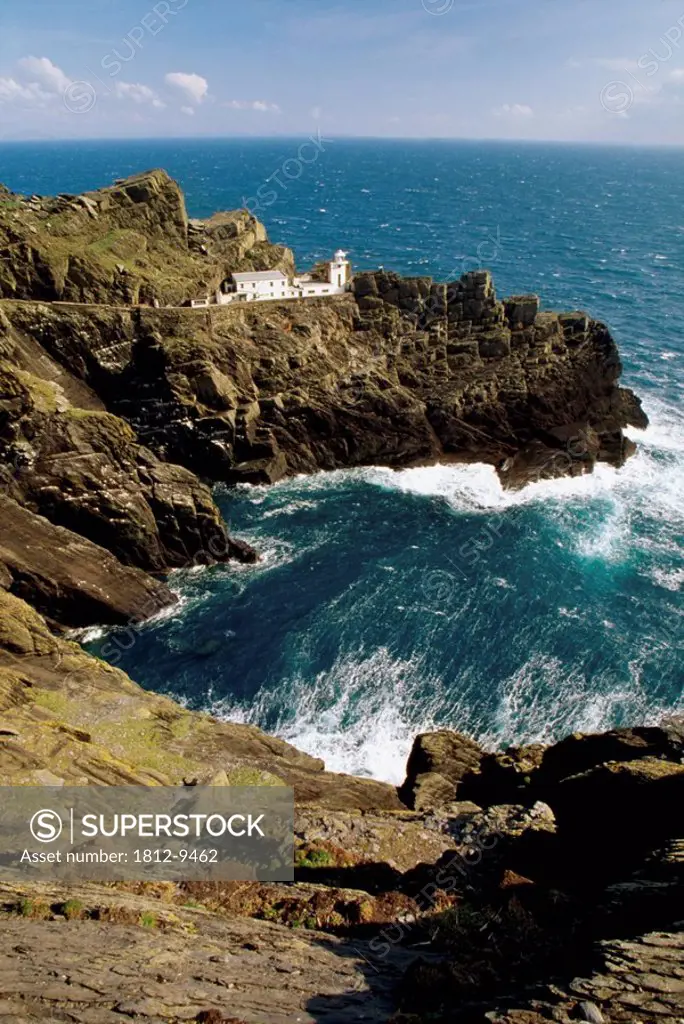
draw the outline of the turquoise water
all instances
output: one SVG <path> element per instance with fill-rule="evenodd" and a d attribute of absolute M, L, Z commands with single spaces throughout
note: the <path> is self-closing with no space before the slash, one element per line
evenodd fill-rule
<path fill-rule="evenodd" d="M 243 204 L 271 175 L 279 174 L 260 194 L 277 197 L 257 211 L 274 240 L 291 245 L 301 268 L 343 246 L 357 266 L 378 266 L 447 279 L 482 264 L 492 268 L 500 294 L 538 290 L 546 307 L 583 308 L 610 325 L 622 350 L 626 382 L 640 393 L 653 424 L 646 432 L 632 431 L 640 450 L 622 471 L 601 467 L 592 478 L 536 484 L 515 495 L 502 493 L 492 469 L 482 466 L 421 468 L 395 473 L 375 468 L 292 479 L 275 487 L 216 492 L 235 533 L 253 542 L 265 556 L 258 566 L 179 571 L 171 579 L 183 602 L 174 613 L 129 635 L 91 636 L 90 646 L 143 683 L 228 717 L 260 725 L 325 758 L 328 767 L 399 780 L 414 732 L 439 724 L 463 729 L 492 746 L 661 717 L 670 710 L 684 711 L 682 630 L 684 569 L 684 151 L 501 144 L 325 141 L 317 159 L 290 180 L 282 172 L 286 160 L 296 160 L 301 140 L 176 142 L 9 145 L 0 147 L 0 180 L 23 192 L 78 191 L 151 166 L 163 166 L 182 182 L 193 216 Z"/>

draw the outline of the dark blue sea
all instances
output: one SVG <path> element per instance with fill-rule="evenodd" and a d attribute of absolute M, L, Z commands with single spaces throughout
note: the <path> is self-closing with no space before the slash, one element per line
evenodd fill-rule
<path fill-rule="evenodd" d="M 612 328 L 624 357 L 624 381 L 642 395 L 652 426 L 632 433 L 640 451 L 620 472 L 601 466 L 593 477 L 536 484 L 516 494 L 503 493 L 492 469 L 484 466 L 418 468 L 395 473 L 378 467 L 293 479 L 271 488 L 218 489 L 217 497 L 234 532 L 260 548 L 261 564 L 174 572 L 171 581 L 183 601 L 171 615 L 138 629 L 134 644 L 113 658 L 140 683 L 234 720 L 255 723 L 324 758 L 329 767 L 398 781 L 414 733 L 437 725 L 458 728 L 494 747 L 627 723 L 645 723 L 684 708 L 683 593 L 684 581 L 684 151 L 493 143 L 318 140 L 298 163 L 302 139 L 3 145 L 0 149 L 0 180 L 19 191 L 43 193 L 89 189 L 152 166 L 163 166 L 183 184 L 192 216 L 250 203 L 274 240 L 292 246 L 302 269 L 342 246 L 358 268 L 379 266 L 448 280 L 480 265 L 492 268 L 500 294 L 538 291 L 546 307 L 586 310 Z M 90 648 L 112 657 L 117 635 L 91 635 Z M 478 542 L 478 557 L 464 559 L 460 551 L 469 538 Z"/>

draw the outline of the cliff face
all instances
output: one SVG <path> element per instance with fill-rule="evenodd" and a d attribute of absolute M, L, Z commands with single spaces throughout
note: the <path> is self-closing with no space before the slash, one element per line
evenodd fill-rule
<path fill-rule="evenodd" d="M 98 395 L 53 358 L 28 331 L 15 330 L 0 312 L 0 575 L 6 588 L 32 602 L 52 620 L 67 626 L 120 622 L 148 617 L 175 601 L 167 587 L 151 579 L 142 571 L 159 573 L 178 566 L 224 561 L 232 557 L 253 561 L 257 554 L 229 537 L 207 486 L 184 467 L 165 462 L 138 442 L 131 425 L 107 411 Z M 34 325 L 40 338 L 40 320 Z"/>
<path fill-rule="evenodd" d="M 484 271 L 447 286 L 385 274 L 362 274 L 355 279 L 355 294 L 337 299 L 197 310 L 123 310 L 3 303 L 6 315 L 18 333 L 31 336 L 102 398 L 108 408 L 131 423 L 138 438 L 155 452 L 215 481 L 274 481 L 286 474 L 374 463 L 401 466 L 444 459 L 488 461 L 497 466 L 504 484 L 515 486 L 540 477 L 588 472 L 599 459 L 619 466 L 634 448 L 621 431 L 628 424 L 644 426 L 647 420 L 634 393 L 617 385 L 621 368 L 616 346 L 606 327 L 582 314 L 538 313 L 536 299 L 496 301 L 490 276 Z"/>
<path fill-rule="evenodd" d="M 230 271 L 278 268 L 288 271 L 293 267 L 292 254 L 286 249 L 268 244 L 264 227 L 245 211 L 236 211 L 201 222 L 188 219 L 182 190 L 164 171 L 156 170 L 125 179 L 110 187 L 78 196 L 62 195 L 56 197 L 20 196 L 0 187 L 0 297 L 118 304 L 153 303 L 176 305 L 215 290 Z"/>

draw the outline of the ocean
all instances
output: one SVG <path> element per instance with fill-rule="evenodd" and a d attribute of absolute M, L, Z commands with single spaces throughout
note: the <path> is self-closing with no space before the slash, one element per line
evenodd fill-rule
<path fill-rule="evenodd" d="M 264 556 L 258 565 L 176 571 L 170 579 L 182 602 L 171 613 L 140 628 L 117 662 L 141 684 L 232 720 L 254 723 L 325 759 L 328 768 L 400 782 L 413 735 L 436 726 L 463 730 L 492 748 L 658 719 L 684 709 L 684 607 L 684 151 L 538 144 L 329 140 L 315 137 L 303 151 L 301 139 L 10 144 L 0 145 L 0 181 L 21 192 L 77 192 L 158 165 L 181 181 L 194 217 L 249 203 L 274 240 L 293 247 L 301 269 L 343 247 L 357 268 L 378 267 L 447 280 L 479 266 L 491 268 L 500 295 L 537 291 L 545 308 L 584 309 L 610 326 L 621 349 L 625 382 L 642 396 L 652 426 L 631 432 L 639 451 L 619 472 L 603 465 L 592 477 L 534 484 L 517 493 L 503 492 L 491 467 L 437 466 L 395 472 L 375 467 L 291 479 L 273 487 L 217 488 L 216 496 L 234 534 L 253 543 Z M 98 654 L 109 637 L 92 630 L 87 647 Z M 477 558 L 461 555 L 467 540 L 477 542 Z"/>

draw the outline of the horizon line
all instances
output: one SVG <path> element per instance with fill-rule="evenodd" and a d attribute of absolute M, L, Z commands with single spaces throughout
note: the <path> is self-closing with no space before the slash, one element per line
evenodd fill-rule
<path fill-rule="evenodd" d="M 493 137 L 477 138 L 462 136 L 385 136 L 332 134 L 329 141 L 381 143 L 446 143 L 514 145 L 533 146 L 582 146 L 594 148 L 629 149 L 684 149 L 684 142 L 633 142 L 622 140 L 587 140 L 504 138 Z M 131 143 L 148 144 L 169 142 L 178 143 L 229 142 L 267 142 L 307 139 L 312 133 L 296 132 L 289 134 L 265 135 L 242 134 L 226 135 L 139 136 L 47 137 L 0 138 L 0 145 L 42 144 L 46 145 L 67 144 L 81 145 L 91 143 Z"/>

